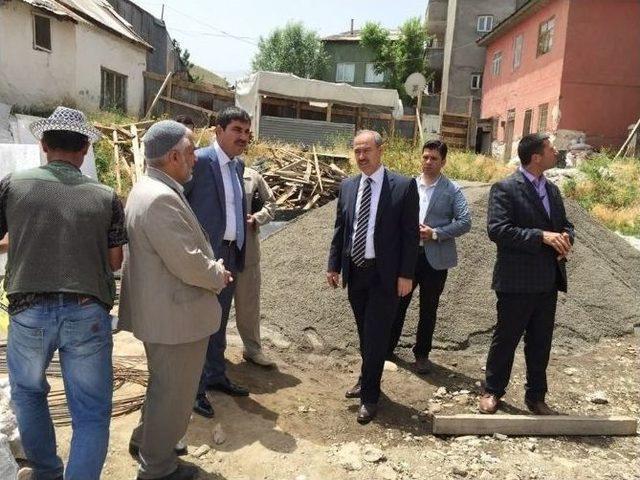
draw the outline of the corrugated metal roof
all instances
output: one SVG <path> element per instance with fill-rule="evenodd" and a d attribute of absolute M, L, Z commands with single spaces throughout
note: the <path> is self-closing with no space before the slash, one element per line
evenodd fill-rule
<path fill-rule="evenodd" d="M 149 44 L 136 33 L 133 28 L 124 18 L 120 16 L 106 0 L 21 0 L 33 6 L 46 10 L 56 16 L 61 17 L 65 17 L 75 22 L 91 23 L 102 29 L 106 30 L 129 41 L 150 50 L 154 48 Z"/>
<path fill-rule="evenodd" d="M 326 145 L 331 145 L 339 138 L 352 137 L 355 129 L 355 125 L 344 123 L 334 123 L 322 121 L 266 116 L 262 116 L 260 126 L 260 139 L 271 139 L 293 144 L 315 145 L 319 144 Z"/>

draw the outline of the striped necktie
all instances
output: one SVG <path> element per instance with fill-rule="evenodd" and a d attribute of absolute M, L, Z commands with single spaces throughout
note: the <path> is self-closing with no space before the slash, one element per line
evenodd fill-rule
<path fill-rule="evenodd" d="M 371 202 L 371 187 L 372 179 L 368 177 L 365 181 L 360 202 L 360 207 L 358 212 L 356 232 L 351 253 L 352 260 L 356 266 L 360 266 L 364 263 L 365 259 L 367 233 L 369 221 Z"/>

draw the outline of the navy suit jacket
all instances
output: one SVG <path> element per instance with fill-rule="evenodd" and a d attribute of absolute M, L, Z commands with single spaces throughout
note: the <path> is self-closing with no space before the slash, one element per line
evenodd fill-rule
<path fill-rule="evenodd" d="M 419 201 L 416 183 L 413 179 L 385 170 L 375 222 L 374 243 L 377 271 L 384 289 L 397 295 L 397 280 L 399 276 L 413 280 L 418 251 L 419 239 L 418 219 Z M 331 244 L 327 271 L 342 273 L 343 287 L 349 283 L 351 246 L 356 203 L 361 174 L 343 180 L 339 193 L 333 238 Z"/>
<path fill-rule="evenodd" d="M 197 161 L 194 167 L 192 180 L 185 185 L 185 194 L 197 218 L 209 237 L 214 253 L 218 256 L 220 251 L 226 226 L 226 207 L 223 182 L 220 164 L 213 145 L 196 150 Z M 243 219 L 238 219 L 242 224 L 245 231 L 245 243 L 241 249 L 238 261 L 238 270 L 243 271 L 246 246 L 246 203 L 243 196 L 242 202 L 243 214 Z M 244 163 L 238 160 L 236 170 L 241 191 L 244 192 L 244 183 L 243 179 Z"/>
<path fill-rule="evenodd" d="M 557 260 L 558 253 L 551 247 L 543 243 L 543 231 L 567 232 L 574 243 L 574 227 L 567 218 L 562 198 L 558 187 L 547 180 L 546 189 L 550 205 L 550 217 L 546 212 L 545 208 L 534 187 L 519 170 L 491 187 L 489 198 L 487 228 L 489 237 L 497 246 L 497 259 L 494 267 L 492 288 L 498 292 L 519 293 L 545 293 L 558 290 L 567 292 L 566 260 Z"/>

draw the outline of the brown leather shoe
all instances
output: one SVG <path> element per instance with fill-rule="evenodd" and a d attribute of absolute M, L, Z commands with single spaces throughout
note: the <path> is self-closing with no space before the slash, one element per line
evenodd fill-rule
<path fill-rule="evenodd" d="M 356 384 L 345 392 L 345 397 L 348 398 L 360 398 L 361 390 L 361 385 L 359 381 L 357 384 Z"/>
<path fill-rule="evenodd" d="M 368 423 L 376 416 L 377 412 L 377 404 L 366 404 L 364 403 L 360 406 L 357 417 L 357 422 L 364 425 Z"/>
<path fill-rule="evenodd" d="M 528 409 L 535 415 L 559 415 L 559 413 L 548 406 L 545 402 L 541 400 L 537 401 L 529 401 L 525 400 L 525 403 Z"/>
<path fill-rule="evenodd" d="M 481 397 L 479 401 L 478 408 L 481 414 L 493 414 L 497 412 L 500 401 L 499 398 L 495 395 L 488 393 L 484 393 Z"/>

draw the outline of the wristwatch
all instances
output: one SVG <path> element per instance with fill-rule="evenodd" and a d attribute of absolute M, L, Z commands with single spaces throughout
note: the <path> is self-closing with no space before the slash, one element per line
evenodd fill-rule
<path fill-rule="evenodd" d="M 434 230 L 432 230 L 432 234 L 431 236 L 432 240 L 437 241 L 438 237 L 438 235 L 436 231 Z"/>

